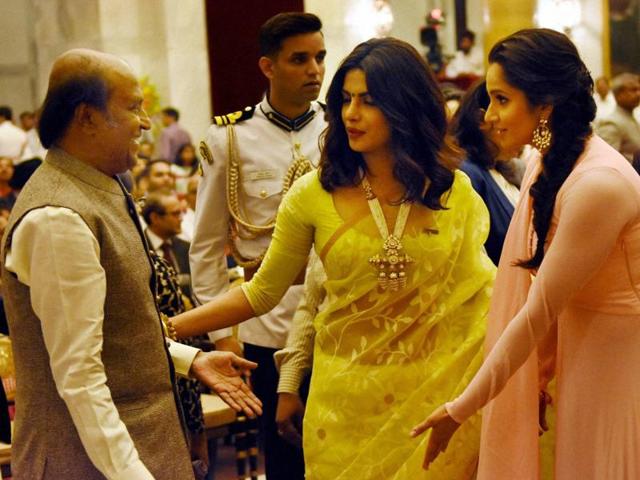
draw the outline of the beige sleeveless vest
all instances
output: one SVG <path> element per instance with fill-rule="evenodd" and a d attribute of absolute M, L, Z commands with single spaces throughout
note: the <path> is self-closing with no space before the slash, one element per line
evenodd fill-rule
<path fill-rule="evenodd" d="M 176 480 L 193 479 L 192 470 L 175 400 L 171 378 L 173 371 L 167 352 L 151 287 L 152 271 L 141 233 L 130 216 L 124 194 L 118 182 L 57 149 L 51 149 L 44 164 L 36 172 L 21 193 L 12 213 L 3 243 L 3 260 L 15 227 L 29 210 L 45 206 L 67 207 L 80 215 L 94 234 L 100 246 L 101 264 L 106 273 L 107 289 L 104 312 L 102 360 L 104 364 L 108 385 L 121 419 L 127 427 L 142 461 L 157 479 Z M 13 274 L 2 267 L 4 298 L 14 350 L 17 383 L 15 432 L 13 437 L 12 466 L 15 479 L 74 479 L 91 480 L 104 478 L 91 462 L 85 452 L 67 409 L 57 392 L 52 376 L 40 326 L 40 321 L 31 308 L 29 287 L 19 282 Z"/>

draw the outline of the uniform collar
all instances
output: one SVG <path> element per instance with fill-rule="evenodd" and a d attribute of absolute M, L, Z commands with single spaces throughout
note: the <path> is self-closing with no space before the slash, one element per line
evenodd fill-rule
<path fill-rule="evenodd" d="M 277 126 L 289 132 L 294 131 L 299 131 L 312 121 L 318 111 L 313 108 L 313 104 L 310 105 L 308 111 L 294 119 L 290 119 L 273 108 L 269 102 L 266 94 L 259 106 L 262 112 L 268 120 Z"/>

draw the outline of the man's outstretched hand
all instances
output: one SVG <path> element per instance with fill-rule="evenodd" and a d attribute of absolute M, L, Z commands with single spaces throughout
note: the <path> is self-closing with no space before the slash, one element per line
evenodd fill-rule
<path fill-rule="evenodd" d="M 256 368 L 257 364 L 242 358 L 230 352 L 212 351 L 214 352 L 199 352 L 192 363 L 190 374 L 217 393 L 221 399 L 236 411 L 243 412 L 251 418 L 262 414 L 262 404 L 243 380 L 243 375 L 248 375 L 251 370 Z"/>

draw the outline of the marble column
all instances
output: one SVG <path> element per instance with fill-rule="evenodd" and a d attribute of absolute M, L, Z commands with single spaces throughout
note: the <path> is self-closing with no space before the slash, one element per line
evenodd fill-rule
<path fill-rule="evenodd" d="M 524 0 L 520 1 L 504 0 L 483 0 L 482 10 L 482 14 L 484 26 L 484 42 L 485 58 L 494 44 L 499 40 L 520 29 L 534 27 L 535 0 Z"/>
<path fill-rule="evenodd" d="M 210 123 L 210 90 L 203 0 L 182 1 L 178 0 L 2 0 L 2 13 L 0 21 L 2 45 L 12 45 L 0 53 L 0 91 L 9 91 L 13 99 L 27 99 L 20 108 L 36 108 L 43 100 L 52 63 L 57 56 L 68 49 L 80 47 L 96 49 L 120 56 L 128 62 L 139 77 L 148 76 L 160 97 L 160 106 L 172 105 L 181 111 L 181 122 L 197 143 Z M 8 104 L 10 99 L 4 100 L 0 94 L 0 100 Z M 13 72 L 18 72 L 23 76 L 19 78 Z"/>

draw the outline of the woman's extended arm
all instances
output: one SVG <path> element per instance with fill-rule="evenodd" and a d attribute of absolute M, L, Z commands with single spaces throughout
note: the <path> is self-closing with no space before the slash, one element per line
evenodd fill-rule
<path fill-rule="evenodd" d="M 236 287 L 216 297 L 209 302 L 201 306 L 183 313 L 174 317 L 172 321 L 178 338 L 183 338 L 197 335 L 238 324 L 255 316 L 255 313 L 241 287 Z"/>
<path fill-rule="evenodd" d="M 264 314 L 276 306 L 300 273 L 305 267 L 313 240 L 313 227 L 309 215 L 309 184 L 312 177 L 303 177 L 296 182 L 283 200 L 278 211 L 275 228 L 269 248 L 258 271 L 251 281 L 220 295 L 203 305 L 173 318 L 173 325 L 179 338 L 200 334 L 234 325 L 258 315 Z"/>
<path fill-rule="evenodd" d="M 451 419 L 460 423 L 484 406 L 502 390 L 510 377 L 525 361 L 565 307 L 568 301 L 599 269 L 610 253 L 623 230 L 639 216 L 638 194 L 618 172 L 607 168 L 600 168 L 589 171 L 576 180 L 562 200 L 562 208 L 557 231 L 549 248 L 530 291 L 527 302 L 505 330 L 470 384 L 460 397 L 446 405 L 446 412 L 441 408 L 413 431 L 414 436 L 433 426 L 432 440 L 437 436 L 441 445 L 429 445 L 426 463 L 430 462 L 429 455 L 436 455 L 446 447 L 447 437 L 438 435 L 439 424 L 448 430 Z"/>

